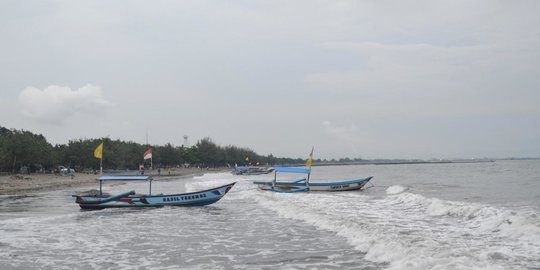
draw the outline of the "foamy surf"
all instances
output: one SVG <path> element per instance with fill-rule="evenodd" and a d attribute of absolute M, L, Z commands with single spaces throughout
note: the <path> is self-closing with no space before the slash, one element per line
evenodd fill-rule
<path fill-rule="evenodd" d="M 515 189 L 516 194 L 498 193 L 496 188 L 487 191 L 485 183 L 494 184 L 493 174 L 484 181 L 477 175 L 473 184 L 468 178 L 481 165 L 475 164 L 472 170 L 459 165 L 423 166 L 391 166 L 320 168 L 321 173 L 345 179 L 352 175 L 364 175 L 354 170 L 379 170 L 368 174 L 376 176 L 374 183 L 377 187 L 362 192 L 310 193 L 284 194 L 258 190 L 252 183 L 253 177 L 232 175 L 228 173 L 214 173 L 192 178 L 156 183 L 156 192 L 182 191 L 189 192 L 237 182 L 233 189 L 219 202 L 210 206 L 191 208 L 133 209 L 129 210 L 109 209 L 101 211 L 81 212 L 76 205 L 67 206 L 65 197 L 53 194 L 19 199 L 29 210 L 54 208 L 54 212 L 7 215 L 0 222 L 0 268 L 89 268 L 132 269 L 136 267 L 166 269 L 267 269 L 278 268 L 301 269 L 534 269 L 540 264 L 538 207 L 532 187 L 536 187 L 535 180 L 522 175 L 513 182 L 521 181 L 523 187 Z M 112 187 L 114 192 L 126 190 L 126 186 Z M 508 173 L 513 176 L 522 171 L 517 169 Z M 399 183 L 393 179 L 394 175 L 400 175 Z M 508 199 L 504 204 L 490 203 Z M 500 197 L 491 201 L 492 194 L 496 194 Z M 272 178 L 268 175 L 256 179 Z M 339 172 L 350 170 L 348 175 Z M 60 204 L 64 205 L 61 210 L 56 208 Z M 0 201 L 0 208 L 7 206 Z"/>
<path fill-rule="evenodd" d="M 365 259 L 379 263 L 388 263 L 387 269 L 500 269 L 520 267 L 529 265 L 534 261 L 522 262 L 522 255 L 534 259 L 539 253 L 539 236 L 538 219 L 503 209 L 477 204 L 447 201 L 435 198 L 427 198 L 417 194 L 406 192 L 407 188 L 400 186 L 392 186 L 386 190 L 388 197 L 379 200 L 365 193 L 326 193 L 282 194 L 258 191 L 253 191 L 249 196 L 262 206 L 276 212 L 279 216 L 305 222 L 323 230 L 315 233 L 335 232 L 337 236 L 344 237 L 355 248 L 365 253 Z M 500 258 L 504 258 L 505 262 L 501 265 Z M 495 244 L 486 246 L 486 241 Z"/>
<path fill-rule="evenodd" d="M 408 188 L 398 185 L 393 185 L 386 189 L 386 194 L 391 195 L 395 195 L 404 192 L 408 190 Z"/>

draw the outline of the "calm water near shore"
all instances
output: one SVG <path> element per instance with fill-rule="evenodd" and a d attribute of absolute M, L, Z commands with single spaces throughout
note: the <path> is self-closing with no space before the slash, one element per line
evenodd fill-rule
<path fill-rule="evenodd" d="M 227 173 L 214 173 L 194 178 L 154 182 L 153 193 L 176 193 L 204 189 L 236 181 L 237 185 L 218 203 L 204 207 L 168 207 L 153 209 L 109 209 L 97 211 L 81 211 L 69 195 L 86 189 L 80 188 L 17 196 L 0 196 L 0 269 L 289 269 L 540 269 L 540 160 L 500 161 L 484 163 L 338 166 L 313 168 L 313 180 L 335 179 L 342 180 L 371 176 L 373 187 L 361 192 L 283 194 L 257 190 L 250 180 L 270 179 L 272 175 L 252 176 L 238 176 Z M 147 187 L 143 182 L 105 187 L 112 193 L 133 190 L 146 193 Z"/>

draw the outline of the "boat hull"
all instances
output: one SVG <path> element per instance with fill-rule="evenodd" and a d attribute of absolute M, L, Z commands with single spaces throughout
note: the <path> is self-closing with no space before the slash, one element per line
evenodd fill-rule
<path fill-rule="evenodd" d="M 237 167 L 230 173 L 237 175 L 258 175 L 267 174 L 273 172 L 274 170 L 273 168 L 261 167 Z"/>
<path fill-rule="evenodd" d="M 373 177 L 364 178 L 344 181 L 320 182 L 309 182 L 309 186 L 306 186 L 305 179 L 298 180 L 289 182 L 279 181 L 275 183 L 274 188 L 272 185 L 272 181 L 254 181 L 253 183 L 258 185 L 261 190 L 267 190 L 280 192 L 284 192 L 290 190 L 290 192 L 305 191 L 326 191 L 330 192 L 335 191 L 345 191 L 358 190 L 363 188 Z M 308 187 L 308 189 L 302 189 Z"/>
<path fill-rule="evenodd" d="M 128 192 L 126 196 L 122 196 L 118 195 L 109 197 L 97 196 L 76 196 L 76 201 L 82 209 L 97 209 L 114 208 L 137 207 L 152 207 L 175 206 L 202 206 L 214 203 L 220 200 L 233 187 L 235 183 L 231 183 L 226 185 L 206 190 L 195 192 L 178 194 L 158 195 L 129 195 Z"/>

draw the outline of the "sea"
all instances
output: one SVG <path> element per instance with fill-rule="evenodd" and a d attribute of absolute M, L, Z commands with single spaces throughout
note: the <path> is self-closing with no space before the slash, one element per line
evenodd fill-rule
<path fill-rule="evenodd" d="M 153 192 L 178 193 L 205 189 L 233 182 L 238 182 L 223 199 L 212 205 L 201 207 L 171 207 L 140 209 L 109 209 L 94 211 L 81 211 L 71 195 L 93 187 L 79 187 L 20 196 L 0 196 L 0 270 L 17 269 L 540 269 L 540 160 L 498 160 L 493 162 L 432 164 L 361 165 L 312 167 L 312 181 L 344 180 L 374 176 L 366 190 L 344 192 L 276 193 L 258 190 L 251 181 L 269 179 L 274 175 L 240 176 L 225 172 L 153 182 Z M 105 186 L 105 190 L 115 193 L 134 189 L 146 193 L 147 186 L 143 183 L 128 183 L 123 185 Z M 295 175 L 282 174 L 282 179 L 293 179 Z"/>

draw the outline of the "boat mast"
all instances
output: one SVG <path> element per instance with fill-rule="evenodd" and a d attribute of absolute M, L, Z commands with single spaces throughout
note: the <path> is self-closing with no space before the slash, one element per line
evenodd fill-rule
<path fill-rule="evenodd" d="M 312 146 L 312 149 L 309 157 L 307 161 L 306 162 L 306 167 L 310 168 L 309 169 L 308 175 L 306 181 L 306 187 L 310 188 L 309 187 L 309 183 L 311 171 L 312 164 L 313 160 L 313 156 L 314 146 Z"/>
<path fill-rule="evenodd" d="M 100 175 L 103 175 L 103 168 L 102 164 L 103 162 L 103 158 L 100 158 Z"/>
<path fill-rule="evenodd" d="M 150 175 L 152 174 L 153 166 L 153 156 L 151 156 L 150 159 L 151 161 L 149 173 Z M 147 144 L 150 148 L 150 146 L 148 142 L 148 126 L 146 129 L 146 146 Z"/>
<path fill-rule="evenodd" d="M 272 189 L 274 189 L 276 184 L 277 178 L 277 170 L 274 170 L 274 178 L 272 182 Z"/>

